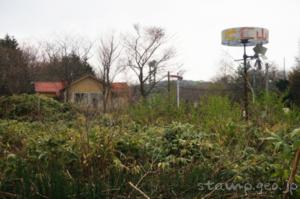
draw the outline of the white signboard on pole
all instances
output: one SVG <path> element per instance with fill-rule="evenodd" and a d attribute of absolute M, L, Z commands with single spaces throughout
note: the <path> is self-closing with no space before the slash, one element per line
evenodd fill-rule
<path fill-rule="evenodd" d="M 222 31 L 222 43 L 223 45 L 232 46 L 244 46 L 245 43 L 246 45 L 247 46 L 254 46 L 258 44 L 264 44 L 268 43 L 269 39 L 269 33 L 268 29 L 257 27 L 239 27 L 237 28 L 232 28 L 226 29 Z M 244 42 L 243 41 L 247 40 L 247 42 L 242 43 Z"/>

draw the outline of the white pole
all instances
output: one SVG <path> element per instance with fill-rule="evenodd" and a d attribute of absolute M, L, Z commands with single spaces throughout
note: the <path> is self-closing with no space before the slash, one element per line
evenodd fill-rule
<path fill-rule="evenodd" d="M 180 93 L 179 88 L 179 77 L 177 77 L 177 105 L 178 109 L 180 104 L 179 105 L 180 101 L 179 103 L 180 100 L 179 94 L 180 95 L 179 91 Z"/>

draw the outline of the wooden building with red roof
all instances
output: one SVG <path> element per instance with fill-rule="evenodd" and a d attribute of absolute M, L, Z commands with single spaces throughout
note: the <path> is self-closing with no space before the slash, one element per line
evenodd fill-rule
<path fill-rule="evenodd" d="M 37 94 L 42 94 L 51 97 L 60 97 L 65 87 L 65 82 L 63 81 L 59 81 L 57 82 L 35 82 L 34 85 L 34 89 Z"/>
<path fill-rule="evenodd" d="M 34 86 L 36 93 L 45 95 L 50 97 L 63 98 L 65 102 L 68 102 L 80 105 L 81 106 L 86 106 L 90 107 L 101 108 L 103 104 L 103 86 L 102 81 L 94 76 L 90 75 L 86 75 L 72 82 L 68 85 L 62 81 L 58 82 L 35 82 Z M 128 104 L 130 95 L 128 83 L 124 82 L 116 82 L 112 84 L 109 106 L 112 108 L 119 108 L 123 107 Z"/>

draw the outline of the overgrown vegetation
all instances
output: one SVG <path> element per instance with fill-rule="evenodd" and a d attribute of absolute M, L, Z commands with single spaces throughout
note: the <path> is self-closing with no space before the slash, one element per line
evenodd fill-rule
<path fill-rule="evenodd" d="M 74 108 L 67 104 L 63 104 L 54 99 L 43 96 L 40 96 L 23 94 L 21 95 L 16 95 L 5 97 L 4 96 L 0 97 L 0 117 L 4 119 L 12 119 L 22 121 L 40 121 L 38 120 L 48 121 L 71 120 L 76 118 L 76 112 Z"/>
<path fill-rule="evenodd" d="M 47 98 L 33 95 L 19 95 L 21 96 L 1 97 L 0 102 L 0 198 L 143 198 L 147 196 L 153 198 L 280 198 L 288 178 L 295 150 L 299 147 L 300 135 L 299 127 L 300 113 L 295 107 L 284 113 L 280 97 L 274 95 L 260 96 L 252 106 L 251 120 L 247 122 L 242 118 L 240 106 L 226 97 L 214 96 L 202 98 L 197 105 L 185 103 L 178 110 L 173 102 L 164 97 L 157 96 L 133 105 L 125 113 L 99 115 L 79 113 L 70 106 Z M 222 189 L 218 187 L 223 183 L 229 185 L 242 185 L 238 188 Z M 291 193 L 291 198 L 299 198 L 300 192 L 298 188 Z M 300 176 L 296 174 L 295 183 L 300 184 Z M 205 183 L 211 183 L 210 187 Z"/>

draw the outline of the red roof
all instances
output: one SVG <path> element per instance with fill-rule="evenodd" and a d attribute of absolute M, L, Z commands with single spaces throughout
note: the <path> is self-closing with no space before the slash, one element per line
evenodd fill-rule
<path fill-rule="evenodd" d="M 112 90 L 115 91 L 125 91 L 129 89 L 128 84 L 125 82 L 114 82 L 116 83 L 112 83 Z"/>
<path fill-rule="evenodd" d="M 61 90 L 64 89 L 65 85 L 64 82 L 35 82 L 34 85 L 35 88 L 35 92 L 52 93 L 56 93 L 58 95 Z"/>

